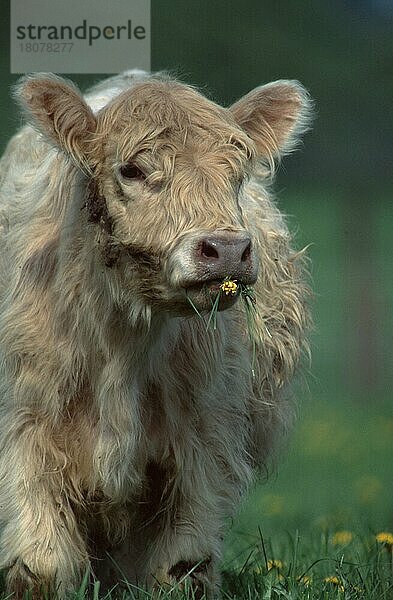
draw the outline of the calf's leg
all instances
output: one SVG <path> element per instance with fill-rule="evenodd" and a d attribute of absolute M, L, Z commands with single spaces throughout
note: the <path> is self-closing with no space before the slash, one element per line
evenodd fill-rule
<path fill-rule="evenodd" d="M 0 567 L 9 569 L 6 578 L 8 591 L 21 599 L 26 589 L 32 590 L 33 598 L 41 598 L 47 593 L 58 593 L 59 597 L 64 597 L 65 592 L 76 587 L 89 564 L 87 551 L 78 527 L 67 491 L 67 458 L 51 441 L 51 429 L 38 421 L 36 415 L 20 413 L 9 417 L 8 424 L 3 417 L 3 431 L 8 431 L 3 440 L 0 455 L 0 512 L 1 516 Z"/>
<path fill-rule="evenodd" d="M 182 588 L 191 586 L 195 599 L 205 594 L 209 598 L 219 598 L 220 577 L 219 566 L 223 533 L 223 517 L 220 499 L 207 480 L 190 479 L 185 487 L 181 473 L 173 479 L 173 471 L 155 463 L 148 463 L 143 494 L 128 506 L 130 517 L 130 529 L 126 537 L 120 544 L 108 549 L 108 558 L 95 567 L 95 573 L 104 585 L 104 589 L 108 589 L 122 579 L 126 579 L 133 584 L 155 589 L 159 589 L 168 585 Z"/>

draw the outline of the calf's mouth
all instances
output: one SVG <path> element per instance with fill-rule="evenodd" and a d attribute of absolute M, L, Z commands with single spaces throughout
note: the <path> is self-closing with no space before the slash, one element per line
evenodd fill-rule
<path fill-rule="evenodd" d="M 208 312 L 212 310 L 222 311 L 233 306 L 237 301 L 244 289 L 248 288 L 249 284 L 229 277 L 222 279 L 212 279 L 207 281 L 197 282 L 190 284 L 185 287 L 185 296 L 191 308 L 196 309 L 200 312 Z"/>

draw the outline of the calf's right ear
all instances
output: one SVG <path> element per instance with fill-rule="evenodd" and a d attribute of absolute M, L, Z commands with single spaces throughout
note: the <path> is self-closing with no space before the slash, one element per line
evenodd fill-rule
<path fill-rule="evenodd" d="M 87 173 L 91 172 L 88 159 L 88 147 L 89 139 L 96 129 L 96 120 L 93 113 L 84 100 L 79 91 L 72 83 L 52 74 L 42 73 L 24 77 L 15 88 L 15 94 L 16 98 L 32 122 L 42 134 L 61 149 L 73 160 L 76 165 Z"/>

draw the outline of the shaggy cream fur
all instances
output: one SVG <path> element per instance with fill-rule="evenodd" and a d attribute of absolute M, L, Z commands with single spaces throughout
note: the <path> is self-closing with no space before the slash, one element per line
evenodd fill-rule
<path fill-rule="evenodd" d="M 219 563 L 226 518 L 234 513 L 257 468 L 265 465 L 275 441 L 290 420 L 292 411 L 284 393 L 305 346 L 308 315 L 303 254 L 294 252 L 285 222 L 266 190 L 274 162 L 293 147 L 306 126 L 311 106 L 307 94 L 298 82 L 280 81 L 258 88 L 225 110 L 191 88 L 164 75 L 128 72 L 100 83 L 83 98 L 71 83 L 47 73 L 24 78 L 15 93 L 30 122 L 10 142 L 0 165 L 0 512 L 1 525 L 0 566 L 8 569 L 7 586 L 19 599 L 28 587 L 39 598 L 45 589 L 61 596 L 78 585 L 87 567 L 108 585 L 118 577 L 107 552 L 132 581 L 152 586 L 181 579 L 188 574 L 194 586 L 213 595 L 219 592 Z M 190 283 L 207 283 L 194 256 L 199 239 L 209 233 L 249 232 L 253 243 L 252 268 L 257 269 L 255 346 L 256 362 L 252 373 L 252 346 L 241 301 L 218 313 L 216 330 L 206 330 L 206 323 L 191 310 L 185 290 Z M 209 295 L 200 288 L 192 297 L 199 310 L 206 315 Z"/>

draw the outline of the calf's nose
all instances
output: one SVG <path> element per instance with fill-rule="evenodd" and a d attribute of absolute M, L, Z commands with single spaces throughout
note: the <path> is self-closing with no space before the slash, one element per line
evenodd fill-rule
<path fill-rule="evenodd" d="M 253 279 L 252 273 L 255 269 L 253 252 L 251 238 L 249 234 L 245 232 L 218 232 L 200 239 L 197 246 L 197 259 L 200 265 L 202 265 L 206 274 L 210 278 L 223 278 L 227 276 L 242 279 Z"/>

